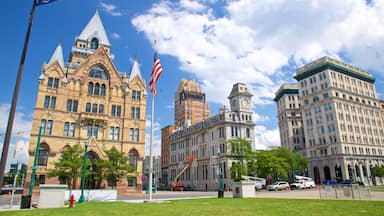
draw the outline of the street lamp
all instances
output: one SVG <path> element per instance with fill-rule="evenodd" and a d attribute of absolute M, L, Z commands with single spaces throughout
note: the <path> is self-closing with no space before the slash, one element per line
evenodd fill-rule
<path fill-rule="evenodd" d="M 83 160 L 83 170 L 81 182 L 81 195 L 78 202 L 81 203 L 83 203 L 85 201 L 84 194 L 84 189 L 86 174 L 86 169 L 87 155 L 88 141 L 87 139 L 84 143 L 85 146 Z"/>
<path fill-rule="evenodd" d="M 218 148 L 217 155 L 217 172 L 219 180 L 219 187 L 218 194 L 218 198 L 222 198 L 224 197 L 223 186 L 223 179 L 221 163 L 221 154 L 219 149 Z"/>

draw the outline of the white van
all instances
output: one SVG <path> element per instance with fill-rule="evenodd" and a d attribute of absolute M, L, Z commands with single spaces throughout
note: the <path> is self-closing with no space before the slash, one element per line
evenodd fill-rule
<path fill-rule="evenodd" d="M 295 176 L 296 182 L 291 184 L 291 189 L 311 189 L 316 187 L 315 183 L 312 178 L 301 176 Z"/>

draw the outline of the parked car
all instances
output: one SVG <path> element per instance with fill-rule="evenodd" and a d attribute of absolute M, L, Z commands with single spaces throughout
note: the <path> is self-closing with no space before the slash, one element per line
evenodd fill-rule
<path fill-rule="evenodd" d="M 276 182 L 272 184 L 267 186 L 267 189 L 270 190 L 276 190 L 274 191 L 283 190 L 289 190 L 290 186 L 288 182 L 283 181 L 279 181 L 277 182 Z"/>
<path fill-rule="evenodd" d="M 312 180 L 300 180 L 296 182 L 291 184 L 291 189 L 311 189 L 315 187 L 316 187 L 316 185 L 314 181 Z"/>

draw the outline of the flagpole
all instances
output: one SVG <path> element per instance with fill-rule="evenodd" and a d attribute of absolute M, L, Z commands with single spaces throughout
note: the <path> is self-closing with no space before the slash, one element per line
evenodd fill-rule
<path fill-rule="evenodd" d="M 155 96 L 156 95 L 152 94 L 152 98 L 151 113 L 151 120 L 150 137 L 150 150 L 149 148 L 150 165 L 149 180 L 148 187 L 149 201 L 152 201 L 152 195 L 153 191 L 152 191 L 153 173 L 153 159 L 152 155 L 153 139 L 153 132 L 154 114 L 154 100 Z"/>
<path fill-rule="evenodd" d="M 34 0 L 32 8 L 30 12 L 29 21 L 23 49 L 19 65 L 16 82 L 15 86 L 11 105 L 10 110 L 4 142 L 1 159 L 0 166 L 0 193 L 1 195 L 1 190 L 3 183 L 4 173 L 7 159 L 10 142 L 12 131 L 15 113 L 16 108 L 18 99 L 19 92 L 21 80 L 24 68 L 24 64 L 28 47 L 29 40 L 32 27 L 33 19 L 36 6 L 37 0 Z"/>

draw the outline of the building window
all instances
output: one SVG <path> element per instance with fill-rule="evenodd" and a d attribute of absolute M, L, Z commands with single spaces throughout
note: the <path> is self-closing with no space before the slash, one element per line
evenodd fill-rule
<path fill-rule="evenodd" d="M 135 130 L 134 137 L 134 141 L 137 142 L 139 141 L 139 130 L 137 127 Z"/>
<path fill-rule="evenodd" d="M 120 117 L 121 113 L 121 106 L 117 105 L 112 105 L 111 113 L 111 117 L 112 116 Z"/>
<path fill-rule="evenodd" d="M 92 95 L 93 91 L 93 83 L 91 82 L 89 82 L 88 87 L 88 95 Z"/>
<path fill-rule="evenodd" d="M 69 135 L 70 137 L 74 137 L 75 135 L 76 123 L 71 123 L 70 131 L 68 132 L 70 132 Z"/>
<path fill-rule="evenodd" d="M 94 87 L 94 95 L 99 95 L 100 87 L 99 83 L 96 83 Z"/>
<path fill-rule="evenodd" d="M 136 169 L 137 169 L 138 153 L 135 149 L 133 149 L 129 151 L 129 156 L 128 154 L 129 162 L 129 166 L 134 167 Z"/>
<path fill-rule="evenodd" d="M 135 119 L 140 119 L 140 108 L 138 107 L 131 107 L 131 118 L 133 119 L 137 118 Z"/>
<path fill-rule="evenodd" d="M 66 122 L 64 124 L 64 136 L 70 137 L 74 137 L 75 133 L 76 125 L 76 123 L 72 123 Z"/>
<path fill-rule="evenodd" d="M 105 70 L 104 68 L 99 65 L 95 65 L 97 66 L 93 66 L 90 71 L 88 75 L 89 77 L 99 79 L 108 80 L 108 74 Z"/>
<path fill-rule="evenodd" d="M 87 103 L 86 106 L 86 112 L 90 112 L 91 110 L 91 103 Z"/>
<path fill-rule="evenodd" d="M 46 135 L 51 135 L 52 134 L 52 130 L 53 122 L 52 120 L 48 120 L 47 122 Z"/>
<path fill-rule="evenodd" d="M 134 135 L 133 136 L 134 133 L 134 129 L 132 128 L 130 128 L 130 141 L 134 141 L 134 137 L 133 139 Z"/>
<path fill-rule="evenodd" d="M 140 101 L 141 99 L 141 92 L 140 91 L 132 90 L 132 100 Z"/>
<path fill-rule="evenodd" d="M 78 100 L 76 100 L 68 99 L 67 102 L 67 112 L 77 112 L 78 106 Z"/>
<path fill-rule="evenodd" d="M 100 91 L 101 89 L 100 94 L 101 96 L 105 96 L 106 91 L 106 87 L 104 83 L 103 85 L 102 83 L 101 87 Z"/>
<path fill-rule="evenodd" d="M 49 149 L 48 145 L 44 142 L 45 143 L 41 143 L 41 145 L 39 149 L 38 164 L 38 166 L 47 166 L 48 162 Z"/>
<path fill-rule="evenodd" d="M 90 138 L 92 136 L 97 139 L 98 137 L 98 127 L 99 127 L 96 123 L 95 125 L 91 124 L 88 124 L 87 127 L 87 138 Z"/>
<path fill-rule="evenodd" d="M 54 78 L 50 77 L 48 78 L 48 82 L 47 86 L 48 88 L 52 88 L 57 89 L 59 85 L 59 80 L 58 78 Z"/>
<path fill-rule="evenodd" d="M 97 38 L 93 38 L 91 41 L 90 48 L 93 49 L 97 49 L 99 45 L 99 42 Z"/>
<path fill-rule="evenodd" d="M 97 113 L 98 104 L 97 106 L 97 104 L 93 104 L 92 107 L 92 113 Z"/>
<path fill-rule="evenodd" d="M 246 137 L 249 138 L 250 136 L 250 129 L 248 128 L 246 128 Z"/>
<path fill-rule="evenodd" d="M 64 136 L 68 136 L 69 132 L 69 122 L 65 122 L 64 125 Z"/>
<path fill-rule="evenodd" d="M 110 140 L 119 140 L 120 134 L 120 128 L 118 127 L 110 127 L 110 131 L 109 136 Z"/>
<path fill-rule="evenodd" d="M 45 96 L 44 107 L 44 109 L 49 109 L 47 108 L 54 110 L 56 105 L 56 97 L 54 96 Z"/>
<path fill-rule="evenodd" d="M 104 112 L 104 105 L 100 104 L 99 107 L 99 114 L 103 114 Z"/>

